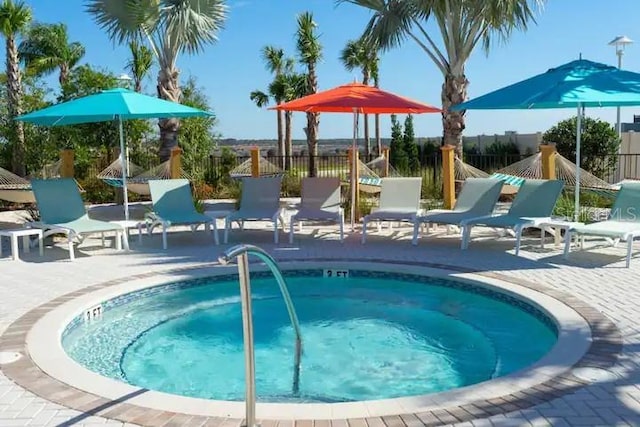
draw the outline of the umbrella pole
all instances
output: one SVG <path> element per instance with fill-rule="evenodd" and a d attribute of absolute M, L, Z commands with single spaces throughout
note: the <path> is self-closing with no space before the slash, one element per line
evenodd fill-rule
<path fill-rule="evenodd" d="M 578 222 L 580 217 L 580 173 L 581 169 L 580 162 L 581 158 L 580 149 L 581 142 L 582 112 L 582 108 L 581 104 L 578 104 L 577 111 L 576 138 L 576 177 L 574 201 L 574 221 Z"/>
<path fill-rule="evenodd" d="M 125 152 L 124 134 L 122 118 L 118 115 L 118 121 L 120 144 L 120 153 L 122 169 L 122 176 L 123 198 L 124 210 L 125 216 L 125 220 L 128 221 L 129 219 L 128 194 L 127 187 L 128 165 L 128 157 L 126 151 Z"/>
<path fill-rule="evenodd" d="M 356 189 L 357 179 L 357 167 L 358 167 L 356 154 L 357 146 L 358 124 L 358 114 L 357 109 L 354 108 L 353 113 L 353 130 L 352 153 L 352 160 L 351 183 L 351 210 L 350 214 L 351 224 L 351 228 L 352 232 L 355 231 L 355 218 L 357 194 L 356 195 L 357 187 Z"/>

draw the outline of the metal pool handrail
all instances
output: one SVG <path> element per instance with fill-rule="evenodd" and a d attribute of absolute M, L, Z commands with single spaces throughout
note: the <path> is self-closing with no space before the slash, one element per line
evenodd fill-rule
<path fill-rule="evenodd" d="M 245 362 L 245 378 L 246 426 L 251 427 L 256 426 L 255 415 L 256 394 L 255 389 L 255 361 L 254 350 L 250 279 L 248 255 L 252 254 L 261 259 L 269 268 L 277 281 L 286 306 L 295 335 L 295 346 L 293 388 L 293 395 L 299 394 L 301 354 L 302 356 L 302 338 L 298 318 L 284 278 L 275 260 L 265 251 L 257 246 L 244 244 L 234 246 L 226 250 L 219 258 L 219 262 L 224 265 L 228 264 L 233 258 L 237 258 L 241 299 L 243 327 Z"/>

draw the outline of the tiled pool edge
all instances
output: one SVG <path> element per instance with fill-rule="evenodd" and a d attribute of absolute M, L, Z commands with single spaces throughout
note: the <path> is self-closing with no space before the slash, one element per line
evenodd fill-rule
<path fill-rule="evenodd" d="M 227 420 L 178 414 L 137 407 L 123 402 L 124 398 L 119 402 L 113 402 L 76 389 L 47 376 L 27 357 L 15 363 L 3 366 L 4 373 L 19 385 L 53 402 L 94 415 L 145 425 L 218 425 L 224 423 L 224 427 L 239 425 L 241 420 Z M 486 401 L 478 401 L 468 405 L 415 414 L 370 418 L 369 423 L 432 425 L 470 420 L 531 407 L 570 392 L 587 384 L 569 373 L 554 378 L 544 383 L 521 392 Z M 575 367 L 585 366 L 606 368 L 614 364 L 622 346 L 621 336 L 615 325 L 596 310 L 571 295 L 535 283 L 518 280 L 496 273 L 484 273 L 446 265 L 402 261 L 398 262 L 380 259 L 368 259 L 366 262 L 407 265 L 444 269 L 464 273 L 469 273 L 516 284 L 542 292 L 570 306 L 584 318 L 592 329 L 593 342 L 587 353 Z M 65 295 L 38 307 L 26 314 L 9 326 L 0 340 L 0 351 L 18 351 L 26 355 L 26 336 L 32 325 L 47 312 L 67 301 L 97 290 L 132 280 L 141 279 L 164 274 L 198 270 L 208 265 L 198 267 L 173 269 L 143 274 L 90 286 L 81 290 Z M 297 260 L 287 259 L 287 264 L 292 261 L 336 261 L 336 259 L 306 258 Z M 365 426 L 364 419 L 349 419 L 348 424 L 354 426 Z M 340 259 L 345 262 L 362 262 L 362 259 Z M 296 422 L 306 426 L 308 420 Z M 264 425 L 274 425 L 265 421 Z"/>

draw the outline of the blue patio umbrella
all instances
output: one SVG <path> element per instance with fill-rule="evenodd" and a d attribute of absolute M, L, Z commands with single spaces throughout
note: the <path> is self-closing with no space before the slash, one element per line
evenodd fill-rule
<path fill-rule="evenodd" d="M 640 105 L 640 73 L 630 72 L 607 65 L 586 60 L 579 59 L 549 70 L 543 73 L 452 107 L 455 110 L 532 109 L 577 108 L 576 162 L 575 215 L 576 221 L 579 214 L 580 145 L 582 113 L 583 107 L 611 107 Z"/>
<path fill-rule="evenodd" d="M 55 105 L 17 117 L 16 120 L 47 126 L 58 126 L 109 121 L 117 121 L 119 129 L 123 184 L 125 219 L 129 219 L 127 184 L 127 163 L 123 127 L 123 121 L 134 119 L 169 118 L 179 118 L 212 116 L 212 113 L 173 102 L 142 94 L 124 88 L 115 88 Z"/>

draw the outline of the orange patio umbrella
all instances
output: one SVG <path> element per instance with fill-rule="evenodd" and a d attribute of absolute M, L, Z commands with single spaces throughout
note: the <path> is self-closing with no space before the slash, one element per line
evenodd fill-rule
<path fill-rule="evenodd" d="M 270 108 L 279 110 L 317 113 L 324 112 L 350 113 L 354 114 L 353 145 L 354 151 L 357 146 L 358 114 L 406 114 L 437 113 L 443 111 L 436 107 L 416 101 L 370 86 L 359 83 L 350 83 L 310 95 Z M 356 196 L 356 185 L 353 172 L 351 177 L 352 199 L 352 208 L 355 204 Z M 355 221 L 355 209 L 351 208 L 351 223 L 353 228 Z M 356 156 L 353 156 L 353 170 L 357 170 Z"/>
<path fill-rule="evenodd" d="M 271 108 L 288 111 L 353 113 L 370 114 L 406 114 L 433 113 L 442 112 L 439 108 L 416 101 L 370 86 L 359 83 L 352 83 L 309 95 Z"/>

